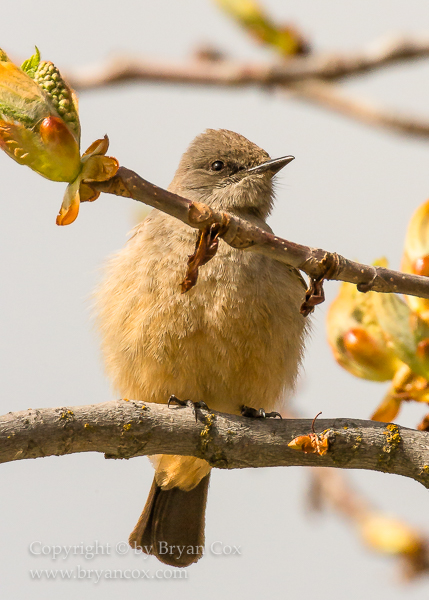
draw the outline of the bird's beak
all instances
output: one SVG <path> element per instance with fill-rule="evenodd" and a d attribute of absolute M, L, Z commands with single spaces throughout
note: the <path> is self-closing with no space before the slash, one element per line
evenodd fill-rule
<path fill-rule="evenodd" d="M 262 174 L 268 172 L 272 176 L 279 172 L 282 168 L 291 162 L 296 157 L 292 156 L 286 156 L 276 159 L 272 159 L 254 167 L 247 169 L 246 174 Z"/>

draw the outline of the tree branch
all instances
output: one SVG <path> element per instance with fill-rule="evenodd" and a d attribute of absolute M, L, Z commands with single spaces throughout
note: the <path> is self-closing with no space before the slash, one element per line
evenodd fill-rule
<path fill-rule="evenodd" d="M 197 423 L 191 410 L 132 401 L 117 400 L 95 405 L 36 409 L 7 414 L 0 418 L 0 462 L 83 452 L 103 452 L 107 458 L 129 458 L 143 455 L 170 454 L 193 456 L 207 460 L 211 466 L 224 469 L 284 466 L 319 466 L 371 470 L 397 474 L 414 479 L 429 488 L 429 433 L 376 422 L 351 419 L 317 420 L 317 431 L 324 431 L 329 441 L 329 452 L 325 455 L 308 454 L 288 448 L 288 443 L 297 436 L 310 433 L 312 420 L 306 419 L 275 419 L 259 420 L 199 409 Z"/>
<path fill-rule="evenodd" d="M 429 38 L 417 39 L 401 37 L 380 40 L 361 52 L 347 55 L 343 53 L 311 53 L 305 56 L 291 57 L 284 61 L 271 64 L 241 62 L 220 57 L 216 60 L 196 59 L 184 62 L 165 62 L 143 59 L 124 55 L 111 58 L 104 62 L 94 65 L 72 70 L 65 74 L 72 87 L 79 90 L 98 88 L 127 81 L 142 81 L 223 86 L 231 87 L 254 85 L 264 86 L 286 85 L 310 79 L 332 80 L 359 75 L 402 62 L 429 56 Z"/>
<path fill-rule="evenodd" d="M 387 128 L 399 133 L 421 137 L 429 137 L 429 121 L 382 107 L 378 107 L 365 100 L 345 96 L 334 86 L 327 83 L 350 77 L 364 74 L 399 63 L 429 56 L 429 38 L 415 39 L 395 36 L 372 44 L 361 52 L 347 55 L 343 53 L 311 53 L 305 56 L 291 57 L 284 61 L 271 64 L 241 62 L 225 58 L 219 52 L 204 52 L 186 62 L 163 62 L 126 56 L 117 56 L 99 64 L 70 71 L 67 75 L 70 84 L 78 90 L 92 89 L 131 81 L 158 82 L 178 84 L 234 87 L 257 86 L 264 88 L 288 90 L 294 95 L 368 124 Z"/>
<path fill-rule="evenodd" d="M 378 106 L 361 98 L 351 97 L 345 94 L 335 85 L 318 80 L 308 80 L 288 86 L 287 93 L 308 101 L 367 124 L 391 129 L 399 133 L 425 138 L 429 136 L 429 121 L 422 118 L 418 118 L 383 107 Z"/>
<path fill-rule="evenodd" d="M 399 568 L 404 579 L 409 580 L 414 579 L 418 576 L 429 573 L 429 540 L 427 535 L 401 519 L 374 507 L 371 502 L 351 486 L 344 473 L 337 470 L 320 468 L 311 468 L 310 473 L 311 479 L 310 498 L 311 508 L 321 510 L 326 505 L 341 515 L 352 525 L 354 530 L 367 546 L 389 557 L 399 559 Z"/>
<path fill-rule="evenodd" d="M 234 248 L 260 253 L 292 266 L 304 272 L 315 280 L 325 279 L 346 281 L 356 284 L 359 290 L 365 292 L 369 290 L 386 293 L 398 293 L 429 298 L 429 278 L 420 276 L 407 274 L 385 268 L 366 265 L 349 260 L 337 254 L 301 245 L 285 240 L 263 230 L 236 216 L 226 213 L 215 211 L 205 204 L 193 202 L 156 186 L 141 178 L 133 171 L 120 167 L 116 176 L 105 182 L 91 183 L 92 187 L 98 191 L 131 198 L 149 205 L 177 218 L 191 227 L 202 230 L 213 224 L 223 224 L 221 238 Z"/>

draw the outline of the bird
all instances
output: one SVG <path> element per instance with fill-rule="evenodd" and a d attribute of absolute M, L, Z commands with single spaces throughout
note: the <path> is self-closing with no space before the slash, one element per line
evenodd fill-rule
<path fill-rule="evenodd" d="M 245 405 L 251 410 L 280 411 L 294 388 L 301 363 L 308 326 L 300 308 L 305 296 L 306 286 L 299 272 L 292 267 L 261 254 L 233 248 L 220 239 L 217 254 L 200 269 L 197 284 L 184 294 L 181 288 L 188 260 L 195 247 L 197 231 L 159 210 L 154 210 L 133 230 L 126 246 L 109 260 L 95 295 L 95 310 L 105 368 L 114 388 L 122 397 L 144 402 L 167 403 L 171 395 L 197 403 L 204 401 L 210 409 L 237 415 Z M 240 134 L 224 129 L 208 129 L 195 138 L 181 158 L 168 190 L 192 201 L 205 203 L 213 209 L 231 213 L 271 233 L 266 220 L 272 210 L 274 198 L 273 177 L 294 158 L 290 156 L 272 160 L 265 151 Z M 211 467 L 205 460 L 188 456 L 158 455 L 149 457 L 156 471 L 145 507 L 129 539 L 130 546 L 156 556 L 162 563 L 185 568 L 199 560 L 204 553 L 205 512 Z"/>

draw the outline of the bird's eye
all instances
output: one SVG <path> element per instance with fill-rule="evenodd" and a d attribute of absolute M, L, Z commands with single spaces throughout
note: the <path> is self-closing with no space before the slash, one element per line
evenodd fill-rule
<path fill-rule="evenodd" d="M 221 171 L 224 167 L 225 166 L 223 162 L 219 160 L 212 163 L 211 168 L 214 171 Z"/>

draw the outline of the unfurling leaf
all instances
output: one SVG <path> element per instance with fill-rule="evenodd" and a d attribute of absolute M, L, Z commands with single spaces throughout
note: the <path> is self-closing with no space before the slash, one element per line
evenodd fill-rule
<path fill-rule="evenodd" d="M 21 70 L 31 77 L 34 78 L 35 73 L 39 65 L 40 61 L 40 52 L 36 45 L 35 50 L 37 52 L 28 59 L 21 65 Z"/>
<path fill-rule="evenodd" d="M 266 13 L 262 6 L 254 0 L 216 0 L 217 4 L 228 13 L 251 35 L 259 42 L 273 47 L 276 51 L 285 56 L 301 54 L 305 54 L 309 52 L 309 47 L 308 43 L 297 29 L 291 25 L 279 24 L 275 23 Z"/>
<path fill-rule="evenodd" d="M 396 355 L 394 349 L 390 347 L 388 340 L 379 322 L 374 303 L 376 296 L 381 295 L 374 292 L 360 293 L 352 283 L 343 283 L 338 296 L 331 305 L 328 312 L 327 325 L 328 340 L 336 360 L 341 366 L 357 377 L 377 381 L 391 380 L 402 363 Z"/>
<path fill-rule="evenodd" d="M 424 403 L 429 403 L 429 382 L 426 378 L 416 374 L 404 363 L 395 374 L 390 387 L 386 395 L 379 406 L 371 417 L 372 420 L 384 422 L 390 422 L 395 419 L 399 411 L 403 401 L 414 401 Z"/>
<path fill-rule="evenodd" d="M 410 220 L 407 231 L 404 248 L 404 253 L 402 258 L 401 269 L 404 272 L 424 276 L 429 276 L 429 199 L 419 207 L 413 214 Z M 412 296 L 406 296 L 406 300 L 410 307 L 425 321 L 429 322 L 429 300 Z"/>
<path fill-rule="evenodd" d="M 19 68 L 10 61 L 5 53 L 0 48 L 0 147 L 13 159 L 20 164 L 28 166 L 41 175 L 51 180 L 70 183 L 66 191 L 60 213 L 57 218 L 57 224 L 64 225 L 74 221 L 78 213 L 80 201 L 95 199 L 99 194 L 89 187 L 90 182 L 103 181 L 113 176 L 119 167 L 116 159 L 104 156 L 108 146 L 107 136 L 94 145 L 80 158 L 80 127 L 76 97 L 73 91 L 62 78 L 58 70 L 51 62 L 40 61 L 40 52 L 36 47 L 36 53 Z"/>
<path fill-rule="evenodd" d="M 411 400 L 429 404 L 429 324 L 415 311 L 410 308 L 411 302 L 406 302 L 396 294 L 386 294 L 371 292 L 361 295 L 353 284 L 346 283 L 341 286 L 340 293 L 330 307 L 327 321 L 328 339 L 337 362 L 355 376 L 379 381 L 392 380 L 390 388 L 371 418 L 376 421 L 389 422 L 393 421 L 399 412 L 402 402 Z M 425 227 L 426 220 L 429 221 L 429 202 L 425 210 L 421 207 L 419 219 L 409 231 L 421 236 L 419 243 L 409 237 L 407 260 L 429 249 L 421 245 L 424 241 Z M 378 261 L 379 266 L 386 266 L 385 262 Z M 419 233 L 417 225 L 422 228 Z"/>
<path fill-rule="evenodd" d="M 82 156 L 81 161 L 81 171 L 77 179 L 68 186 L 64 198 L 59 214 L 56 221 L 57 225 L 67 225 L 73 222 L 78 215 L 80 202 L 93 201 L 99 197 L 100 192 L 96 191 L 91 187 L 91 183 L 99 181 L 106 181 L 115 175 L 119 167 L 117 160 L 112 157 L 103 156 L 108 149 L 109 143 L 107 135 L 104 138 L 93 143 Z"/>
<path fill-rule="evenodd" d="M 0 147 L 12 158 L 19 163 L 28 166 L 48 179 L 69 182 L 76 178 L 80 170 L 79 140 L 77 135 L 63 120 L 57 110 L 50 95 L 37 84 L 33 78 L 13 64 L 4 52 L 0 51 Z M 34 69 L 39 58 L 37 54 L 35 58 L 29 59 L 28 70 Z"/>
<path fill-rule="evenodd" d="M 382 422 L 391 422 L 395 419 L 399 412 L 401 407 L 402 402 L 401 398 L 389 392 L 383 399 L 380 404 L 371 416 L 371 420 Z"/>
<path fill-rule="evenodd" d="M 411 310 L 408 304 L 395 294 L 375 294 L 373 303 L 376 315 L 381 328 L 387 339 L 389 346 L 400 360 L 408 365 L 415 374 L 429 378 L 429 363 L 425 350 L 429 336 L 429 325 L 415 313 Z"/>

